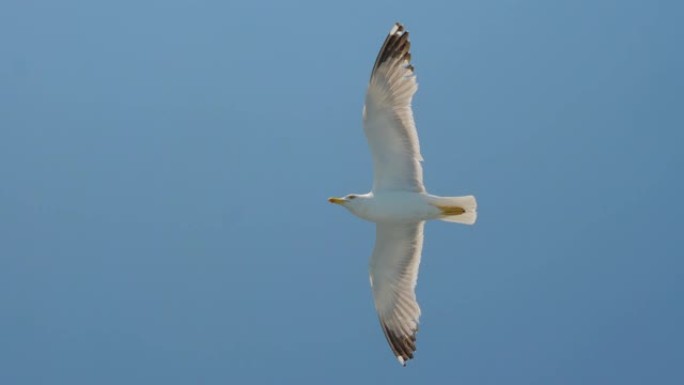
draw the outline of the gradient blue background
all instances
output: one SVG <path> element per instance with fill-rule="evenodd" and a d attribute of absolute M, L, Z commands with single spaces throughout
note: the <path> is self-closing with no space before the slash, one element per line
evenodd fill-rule
<path fill-rule="evenodd" d="M 684 101 L 682 2 L 673 1 L 578 1 L 338 2 L 124 1 L 7 1 L 0 7 L 0 384 L 18 384 L 684 384 L 684 266 L 683 235 Z M 417 293 L 423 310 L 416 359 L 402 369 L 392 357 L 373 311 L 366 264 L 374 241 L 373 226 L 326 202 L 327 196 L 368 191 L 371 180 L 370 158 L 359 121 L 370 66 L 394 21 L 402 21 L 412 34 L 414 63 L 420 85 L 414 104 L 424 158 L 426 186 L 436 195 L 476 194 L 480 205 L 478 224 L 469 227 L 437 222 L 428 224 Z"/>

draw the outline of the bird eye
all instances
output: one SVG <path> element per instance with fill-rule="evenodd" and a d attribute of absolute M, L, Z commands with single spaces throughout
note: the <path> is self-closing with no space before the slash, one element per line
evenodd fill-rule
<path fill-rule="evenodd" d="M 349 195 L 348 198 L 350 200 L 354 199 L 357 197 L 354 195 Z"/>

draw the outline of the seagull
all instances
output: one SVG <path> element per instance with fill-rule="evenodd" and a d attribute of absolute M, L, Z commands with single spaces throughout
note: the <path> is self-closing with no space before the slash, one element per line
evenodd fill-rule
<path fill-rule="evenodd" d="M 409 34 L 401 23 L 396 23 L 391 29 L 380 50 L 374 65 L 366 94 L 363 112 L 363 127 L 372 154 L 374 177 L 371 192 L 364 194 L 350 194 L 343 197 L 330 197 L 328 202 L 342 206 L 355 215 L 376 224 L 376 239 L 369 266 L 370 281 L 376 309 L 383 331 L 392 351 L 402 366 L 414 356 L 419 319 L 421 312 L 416 299 L 415 290 L 422 249 L 424 223 L 428 220 L 438 220 L 473 225 L 477 219 L 475 196 L 451 197 L 441 197 L 427 193 L 423 183 L 422 158 L 411 105 L 412 98 L 418 87 L 411 60 Z"/>

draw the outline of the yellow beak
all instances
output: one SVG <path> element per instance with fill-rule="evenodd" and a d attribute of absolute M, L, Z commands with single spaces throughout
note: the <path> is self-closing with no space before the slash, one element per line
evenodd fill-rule
<path fill-rule="evenodd" d="M 340 205 L 345 203 L 346 202 L 345 199 L 341 198 L 332 197 L 328 199 L 329 202 L 334 204 L 338 204 Z"/>

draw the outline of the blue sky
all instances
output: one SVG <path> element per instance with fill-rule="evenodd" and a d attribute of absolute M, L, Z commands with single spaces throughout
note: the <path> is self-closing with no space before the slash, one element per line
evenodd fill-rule
<path fill-rule="evenodd" d="M 684 382 L 682 206 L 684 56 L 681 2 L 669 1 L 579 1 L 337 2 L 125 1 L 104 3 L 70 1 L 7 1 L 0 5 L 0 353 L 0 384 L 339 384 L 390 383 L 529 384 L 680 384 Z M 473 228 L 445 223 L 428 223 L 417 294 L 423 311 L 416 359 L 401 369 L 387 347 L 373 308 L 366 269 L 374 238 L 373 226 L 326 202 L 327 196 L 369 191 L 371 180 L 370 156 L 361 129 L 361 106 L 371 66 L 384 37 L 395 21 L 403 22 L 412 35 L 414 63 L 420 86 L 414 101 L 428 189 L 437 195 L 477 195 L 480 218 Z"/>

